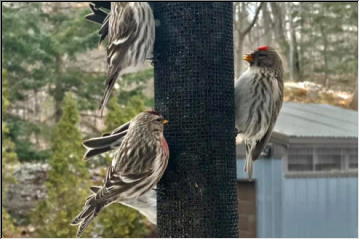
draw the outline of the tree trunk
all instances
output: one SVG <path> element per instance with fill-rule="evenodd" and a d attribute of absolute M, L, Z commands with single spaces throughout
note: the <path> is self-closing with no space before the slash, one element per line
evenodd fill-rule
<path fill-rule="evenodd" d="M 237 41 L 237 47 L 235 57 L 236 66 L 235 71 L 235 79 L 236 79 L 241 75 L 242 71 L 242 63 L 243 47 L 244 37 L 240 32 L 236 32 L 237 36 L 238 34 Z"/>
<path fill-rule="evenodd" d="M 289 62 L 289 44 L 286 37 L 286 34 L 284 26 L 284 15 L 282 10 L 280 6 L 277 2 L 270 2 L 270 3 L 272 14 L 274 21 L 274 30 L 275 36 L 278 41 L 279 44 L 278 44 L 281 51 L 281 55 L 282 55 L 287 59 L 283 59 L 286 60 L 288 64 Z"/>
<path fill-rule="evenodd" d="M 328 46 L 327 36 L 325 32 L 324 27 L 321 23 L 320 25 L 320 30 L 322 38 L 324 49 L 322 52 L 323 62 L 324 65 L 322 66 L 324 67 L 323 71 L 324 75 L 323 84 L 325 87 L 325 88 L 329 88 L 330 86 L 328 74 L 328 60 L 327 56 Z"/>
<path fill-rule="evenodd" d="M 298 81 L 299 79 L 300 66 L 299 61 L 298 45 L 297 43 L 295 26 L 293 20 L 294 19 L 290 17 L 290 21 L 289 19 L 290 25 L 290 37 L 291 35 L 290 42 L 290 58 L 289 62 L 290 78 L 293 81 Z"/>
<path fill-rule="evenodd" d="M 268 5 L 270 3 L 264 3 L 264 5 L 262 9 L 263 19 L 264 32 L 265 40 L 265 44 L 269 46 L 271 46 L 273 45 L 272 38 L 272 33 L 273 31 L 271 25 L 272 27 L 272 20 L 269 12 Z"/>
<path fill-rule="evenodd" d="M 299 80 L 301 80 L 303 79 L 304 71 L 304 55 L 303 44 L 304 32 L 304 28 L 305 14 L 304 7 L 303 3 L 300 3 L 299 7 L 300 17 L 300 27 L 299 34 L 298 45 L 299 51 L 298 49 L 299 63 Z"/>
<path fill-rule="evenodd" d="M 55 110 L 54 108 L 55 114 L 55 122 L 58 122 L 60 119 L 62 113 L 61 110 L 61 105 L 64 95 L 64 90 L 62 86 L 61 78 L 62 60 L 61 56 L 58 55 L 56 58 L 56 67 L 54 77 L 55 75 L 55 87 L 53 95 L 55 103 Z"/>
<path fill-rule="evenodd" d="M 243 18 L 242 12 L 243 13 L 242 7 L 243 9 L 243 3 L 237 2 L 235 2 L 234 5 L 234 46 L 235 50 L 234 52 L 235 79 L 237 79 L 240 75 L 242 71 L 242 62 L 243 46 L 243 42 L 244 38 L 242 35 L 240 20 L 241 19 Z"/>
<path fill-rule="evenodd" d="M 234 100 L 233 21 L 232 3 L 226 2 L 155 2 L 151 4 L 154 10 L 154 15 L 159 25 L 156 30 L 155 56 L 159 56 L 154 60 L 155 108 L 169 120 L 169 124 L 165 129 L 165 136 L 168 142 L 170 150 L 169 165 L 163 177 L 158 185 L 158 230 L 161 237 L 238 237 L 238 224 L 236 184 L 235 136 L 234 131 Z"/>

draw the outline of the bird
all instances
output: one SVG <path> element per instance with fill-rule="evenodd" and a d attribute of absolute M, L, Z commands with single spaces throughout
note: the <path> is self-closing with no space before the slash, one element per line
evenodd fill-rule
<path fill-rule="evenodd" d="M 93 192 L 87 199 L 82 210 L 74 219 L 71 223 L 73 225 L 79 225 L 77 235 L 79 237 L 89 223 L 94 219 L 103 208 L 108 206 L 113 203 L 122 203 L 137 209 L 151 220 L 156 221 L 156 216 L 152 213 L 148 213 L 146 203 L 148 202 L 150 210 L 156 208 L 154 188 L 162 176 L 167 166 L 169 157 L 169 148 L 166 140 L 163 134 L 164 125 L 168 122 L 162 115 L 155 111 L 145 111 L 140 113 L 131 120 L 126 128 L 126 133 L 123 137 L 110 166 L 108 167 L 103 186 L 94 186 L 89 189 Z M 124 128 L 117 129 L 122 132 Z"/>
<path fill-rule="evenodd" d="M 249 63 L 248 69 L 240 75 L 240 76 L 235 82 L 235 123 L 238 135 L 245 145 L 246 157 L 244 170 L 248 175 L 249 181 L 252 177 L 253 167 L 253 163 L 259 156 L 269 140 L 283 102 L 283 91 L 284 87 L 283 78 L 283 68 L 281 58 L 274 48 L 267 46 L 261 46 L 249 54 L 245 54 L 242 59 Z"/>
<path fill-rule="evenodd" d="M 108 39 L 107 53 L 108 75 L 105 84 L 105 91 L 99 107 L 102 113 L 108 101 L 115 83 L 117 79 L 126 68 L 144 63 L 146 59 L 151 59 L 152 57 L 155 39 L 155 21 L 151 7 L 147 2 L 111 2 L 110 7 L 107 2 L 91 3 L 92 14 L 88 15 L 87 19 L 94 22 L 101 23 L 102 25 L 99 32 L 101 36 L 101 40 Z M 111 9 L 108 14 L 100 8 Z"/>

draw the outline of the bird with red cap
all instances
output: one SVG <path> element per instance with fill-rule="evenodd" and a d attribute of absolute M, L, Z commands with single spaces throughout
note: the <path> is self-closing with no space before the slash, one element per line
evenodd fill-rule
<path fill-rule="evenodd" d="M 249 179 L 251 179 L 253 170 L 253 163 L 259 156 L 269 140 L 283 102 L 283 68 L 281 59 L 277 52 L 272 48 L 268 46 L 259 46 L 256 50 L 249 54 L 244 54 L 243 59 L 249 63 L 249 67 L 235 82 L 235 120 L 238 134 L 244 143 L 246 152 L 245 171 L 247 172 Z"/>

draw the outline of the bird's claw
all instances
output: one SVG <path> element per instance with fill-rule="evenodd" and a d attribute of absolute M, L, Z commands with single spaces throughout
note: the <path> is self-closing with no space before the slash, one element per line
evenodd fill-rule
<path fill-rule="evenodd" d="M 241 132 L 235 127 L 234 132 L 235 133 L 233 133 L 235 137 Z"/>
<path fill-rule="evenodd" d="M 151 57 L 146 58 L 146 60 L 149 60 L 151 65 L 154 66 L 155 62 L 157 62 L 159 58 L 160 54 L 156 53 L 158 54 L 155 54 Z"/>

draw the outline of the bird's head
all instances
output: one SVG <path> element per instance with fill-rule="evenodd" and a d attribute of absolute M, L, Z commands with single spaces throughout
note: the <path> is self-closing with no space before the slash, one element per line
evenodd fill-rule
<path fill-rule="evenodd" d="M 250 63 L 250 67 L 254 66 L 262 68 L 282 69 L 282 64 L 281 59 L 277 52 L 272 48 L 268 46 L 261 46 L 256 49 L 256 50 L 249 54 L 245 54 L 242 59 Z"/>
<path fill-rule="evenodd" d="M 150 132 L 155 133 L 162 133 L 163 131 L 164 125 L 168 123 L 168 120 L 164 119 L 164 117 L 159 113 L 155 111 L 144 111 L 136 116 L 132 121 L 130 127 L 135 126 L 133 127 L 138 127 L 149 130 Z"/>

